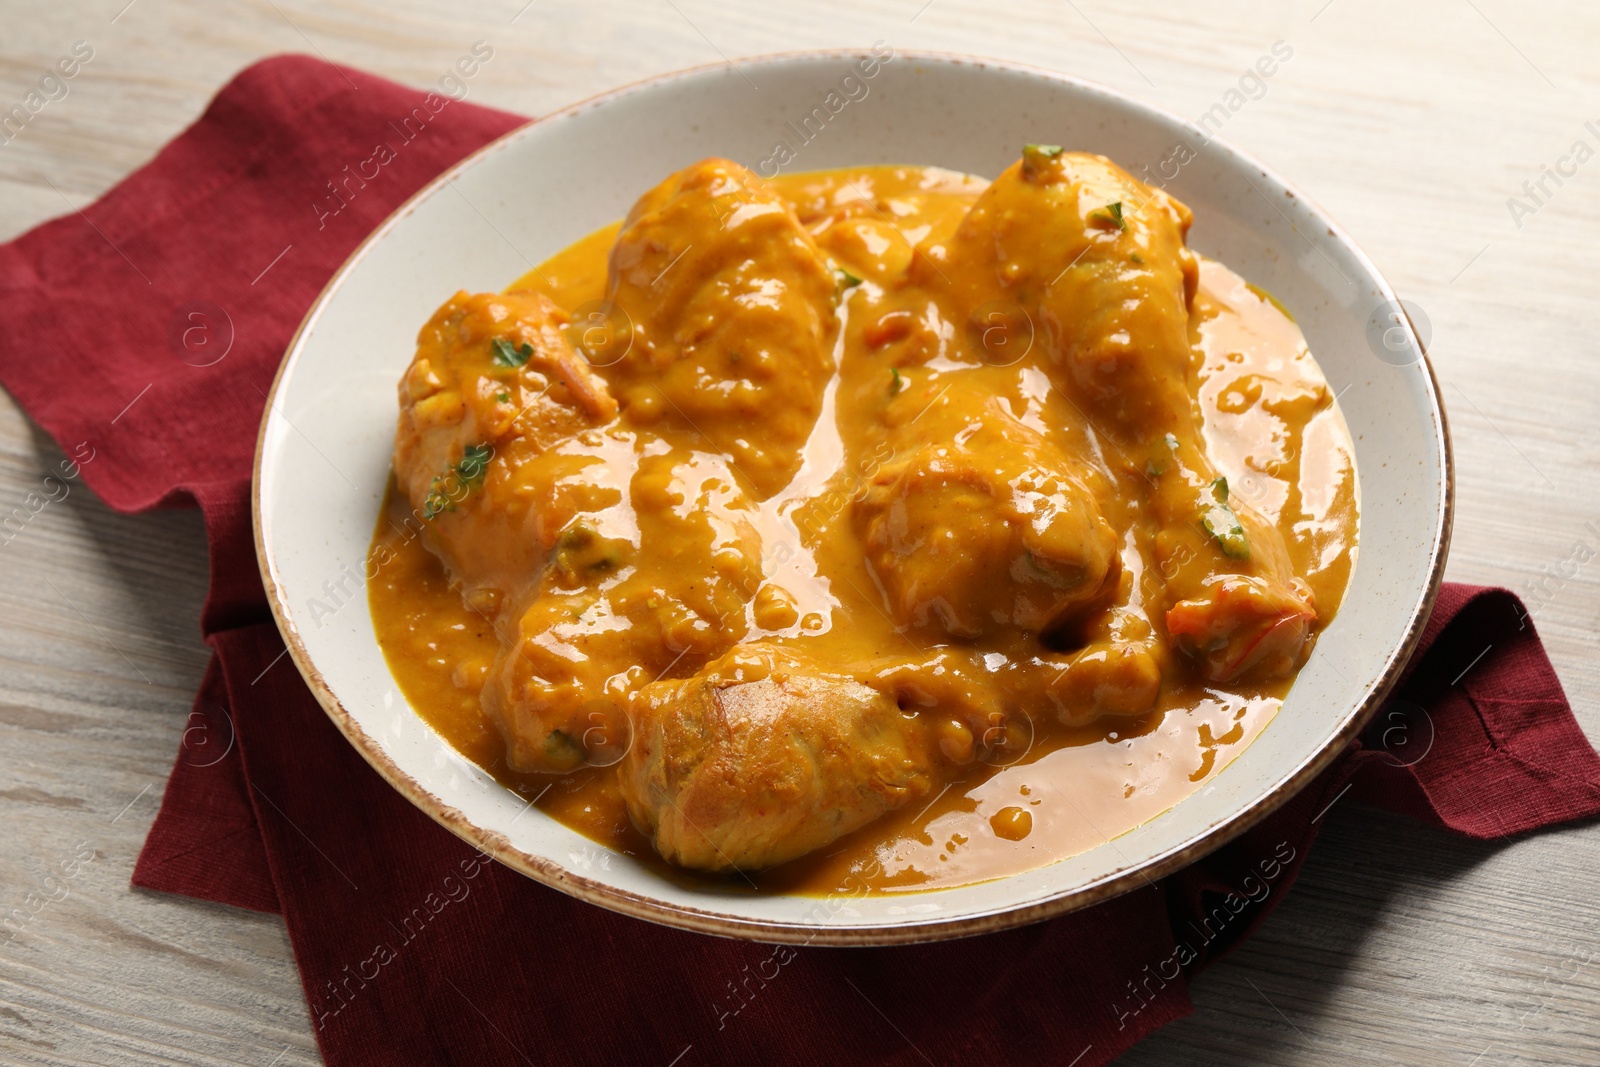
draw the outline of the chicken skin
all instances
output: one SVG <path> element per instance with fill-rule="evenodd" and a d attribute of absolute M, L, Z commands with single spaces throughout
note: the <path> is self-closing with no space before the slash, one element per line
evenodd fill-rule
<path fill-rule="evenodd" d="M 766 181 L 730 160 L 707 159 L 673 174 L 643 196 L 620 224 L 581 240 L 504 294 L 454 294 L 426 325 L 400 385 L 392 499 L 411 507 L 386 513 L 442 563 L 448 589 L 424 553 L 429 596 L 460 592 L 452 635 L 440 638 L 407 616 L 411 657 L 451 666 L 450 691 L 434 700 L 492 742 L 495 774 L 535 775 L 548 810 L 605 822 L 622 852 L 638 855 L 641 834 L 672 865 L 724 876 L 860 850 L 876 831 L 833 845 L 878 819 L 896 841 L 923 840 L 953 871 L 966 855 L 997 854 L 975 784 L 991 769 L 1096 742 L 1084 729 L 1106 718 L 1108 738 L 1155 736 L 1165 714 L 1280 697 L 1310 650 L 1319 621 L 1307 580 L 1309 554 L 1289 505 L 1254 508 L 1231 493 L 1207 442 L 1242 487 L 1243 434 L 1221 437 L 1200 388 L 1221 389 L 1215 348 L 1196 355 L 1217 288 L 1199 283 L 1186 206 L 1095 156 L 1032 145 L 993 182 L 926 169 L 885 167 Z M 1004 806 L 1055 834 L 1032 780 L 1008 783 Z M 1210 734 L 1206 758 L 1244 728 Z M 1302 435 L 1316 411 L 1292 412 Z M 930 819 L 970 828 L 935 834 Z"/>
<path fill-rule="evenodd" d="M 751 644 L 731 653 L 691 679 L 648 685 L 634 697 L 634 742 L 620 769 L 622 790 L 633 819 L 650 835 L 662 857 L 681 865 L 709 871 L 760 870 L 818 849 L 931 789 L 930 760 L 921 724 L 872 688 L 771 645 Z"/>
<path fill-rule="evenodd" d="M 904 436 L 907 455 L 883 466 L 855 507 L 868 566 L 886 593 L 894 618 L 929 635 L 971 639 L 1005 627 L 1039 632 L 1059 623 L 1071 612 L 1101 600 L 1117 574 L 1116 537 L 1102 516 L 1097 500 L 1073 473 L 1073 464 L 1057 447 L 1010 416 L 999 403 L 931 404 Z"/>
<path fill-rule="evenodd" d="M 728 160 L 708 159 L 678 172 L 642 198 L 630 213 L 610 257 L 610 301 L 633 328 L 634 342 L 611 371 L 626 418 L 640 426 L 664 420 L 703 436 L 709 446 L 724 453 L 761 499 L 785 486 L 799 467 L 801 450 L 820 413 L 823 389 L 833 369 L 835 275 L 788 203 L 752 172 Z"/>
<path fill-rule="evenodd" d="M 568 314 L 537 293 L 471 294 L 460 292 L 445 303 L 419 333 L 417 353 L 399 385 L 400 415 L 395 439 L 394 468 L 397 485 L 412 505 L 412 518 L 469 600 L 490 613 L 537 574 L 565 523 L 574 515 L 614 495 L 614 491 L 570 476 L 595 465 L 571 449 L 562 458 L 561 449 L 614 419 L 617 406 L 606 386 L 572 348 L 562 330 Z"/>
<path fill-rule="evenodd" d="M 617 740 L 628 736 L 628 694 L 674 667 L 692 671 L 746 636 L 747 605 L 760 584 L 761 541 L 750 521 L 750 503 L 724 459 L 707 453 L 643 456 L 633 474 L 626 502 L 596 514 L 582 516 L 564 529 L 519 617 L 510 624 L 482 695 L 484 706 L 501 725 L 507 740 L 507 763 L 521 771 L 568 771 L 582 765 L 614 763 Z"/>
<path fill-rule="evenodd" d="M 1048 372 L 1093 427 L 1112 443 L 1127 478 L 1144 481 L 1156 525 L 1155 554 L 1165 580 L 1166 628 L 1215 682 L 1253 673 L 1272 677 L 1292 672 L 1302 661 L 1316 616 L 1309 589 L 1291 570 L 1280 533 L 1230 494 L 1205 448 L 1195 408 L 1189 310 L 1197 286 L 1197 261 L 1184 243 L 1193 215 L 1180 201 L 1135 179 L 1103 157 L 1032 144 L 979 198 L 938 262 L 924 257 L 912 270 L 971 310 L 1008 302 L 1022 308 L 1043 331 Z"/>
<path fill-rule="evenodd" d="M 676 661 L 693 668 L 743 638 L 746 603 L 760 585 L 760 541 L 749 520 L 750 501 L 724 458 L 679 448 L 640 456 L 605 383 L 567 341 L 565 313 L 539 293 L 456 294 L 421 331 L 418 354 L 403 379 L 395 455 L 396 484 L 413 504 L 411 517 L 462 593 L 501 638 L 481 691 L 481 703 L 507 739 L 507 763 L 520 772 L 568 771 L 587 762 L 611 759 L 609 739 L 591 753 L 592 741 L 626 736 L 622 696 Z M 671 578 L 681 572 L 701 575 L 701 581 L 682 589 Z"/>

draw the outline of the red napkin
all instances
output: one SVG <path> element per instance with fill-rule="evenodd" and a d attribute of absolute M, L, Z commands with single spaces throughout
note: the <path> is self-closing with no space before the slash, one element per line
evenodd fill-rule
<path fill-rule="evenodd" d="M 395 794 L 335 731 L 288 660 L 265 603 L 250 538 L 249 489 L 254 439 L 268 384 L 291 335 L 321 286 L 363 236 L 429 177 L 524 120 L 299 56 L 251 66 L 220 93 L 200 121 L 100 201 L 0 247 L 0 380 L 78 463 L 71 471 L 119 510 L 194 504 L 205 512 L 213 575 L 202 627 L 214 652 L 157 819 L 134 874 L 134 884 L 284 914 L 317 1036 L 329 1064 L 585 1062 L 911 1064 L 942 1062 L 1104 1064 L 1156 1027 L 1190 1012 L 1189 978 L 1247 936 L 1291 884 L 1326 807 L 1346 793 L 1469 836 L 1499 837 L 1600 813 L 1600 762 L 1579 729 L 1520 603 L 1505 591 L 1446 586 L 1403 690 L 1341 762 L 1257 828 L 1180 873 L 1083 912 L 1009 932 L 928 946 L 851 950 L 757 945 L 678 932 L 584 905 L 479 856 Z M 327 185 L 401 135 L 392 123 L 423 107 L 431 120 L 333 215 Z"/>

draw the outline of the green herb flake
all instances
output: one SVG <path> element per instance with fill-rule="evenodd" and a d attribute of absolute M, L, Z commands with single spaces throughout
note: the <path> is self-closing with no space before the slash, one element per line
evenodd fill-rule
<path fill-rule="evenodd" d="M 1133 253 L 1130 257 L 1131 262 L 1138 265 L 1143 265 L 1145 261 L 1142 256 L 1137 253 Z"/>
<path fill-rule="evenodd" d="M 423 503 L 422 514 L 425 521 L 430 521 L 442 513 L 456 510 L 456 502 L 451 491 L 456 486 L 461 486 L 468 492 L 482 484 L 486 475 L 487 463 L 493 456 L 493 449 L 487 444 L 466 446 L 462 460 L 447 470 L 443 475 L 434 477 L 430 485 L 430 490 Z"/>
<path fill-rule="evenodd" d="M 494 338 L 491 343 L 493 363 L 499 366 L 514 368 L 522 367 L 533 354 L 532 345 L 525 342 L 517 346 L 502 338 Z"/>
<path fill-rule="evenodd" d="M 1147 477 L 1152 480 L 1163 475 L 1168 468 L 1168 456 L 1162 452 L 1175 454 L 1179 446 L 1177 438 L 1171 433 L 1166 433 L 1145 466 L 1144 470 Z"/>
<path fill-rule="evenodd" d="M 581 744 L 566 733 L 559 729 L 554 729 L 547 735 L 544 746 L 546 759 L 557 768 L 568 769 L 576 767 L 583 762 L 585 752 Z"/>
<path fill-rule="evenodd" d="M 453 469 L 468 487 L 474 487 L 482 483 L 486 474 L 487 464 L 493 454 L 491 447 L 486 444 L 467 446 L 464 450 L 463 458 Z"/>
<path fill-rule="evenodd" d="M 1105 228 L 1120 231 L 1125 230 L 1126 226 L 1121 202 L 1115 202 L 1100 210 L 1091 212 L 1089 219 Z"/>
<path fill-rule="evenodd" d="M 840 285 L 846 289 L 852 288 L 861 284 L 863 279 L 845 268 L 838 268 L 836 272 L 839 277 Z"/>
<path fill-rule="evenodd" d="M 1060 145 L 1027 144 L 1022 148 L 1022 171 L 1024 179 L 1033 179 L 1047 165 L 1049 161 L 1062 154 L 1063 149 Z"/>
<path fill-rule="evenodd" d="M 499 402 L 506 403 L 510 401 L 510 395 L 508 391 L 502 390 L 495 394 L 495 399 Z"/>
<path fill-rule="evenodd" d="M 889 391 L 891 396 L 896 395 L 904 389 L 905 385 L 904 379 L 897 368 L 891 368 L 891 380 Z"/>
<path fill-rule="evenodd" d="M 573 523 L 561 531 L 556 542 L 556 550 L 582 549 L 592 543 L 597 536 L 596 530 L 589 524 L 580 520 Z"/>
<path fill-rule="evenodd" d="M 1229 491 L 1225 477 L 1219 477 L 1213 481 L 1211 488 L 1214 503 L 1201 514 L 1201 525 L 1215 539 L 1225 555 L 1233 559 L 1249 559 L 1249 548 L 1246 534 L 1235 512 L 1228 503 Z"/>
<path fill-rule="evenodd" d="M 562 531 L 553 547 L 552 560 L 555 568 L 567 582 L 582 582 L 586 577 L 605 574 L 620 568 L 624 562 L 623 551 L 618 542 L 604 538 L 593 526 L 579 519 Z"/>

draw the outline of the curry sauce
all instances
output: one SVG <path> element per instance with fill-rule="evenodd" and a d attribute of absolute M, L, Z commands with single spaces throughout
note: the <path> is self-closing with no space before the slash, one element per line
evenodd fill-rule
<path fill-rule="evenodd" d="M 395 477 L 374 537 L 369 602 L 379 641 L 406 699 L 455 748 L 552 816 L 601 843 L 681 877 L 768 891 L 826 893 L 845 884 L 895 892 L 953 886 L 1032 869 L 1115 838 L 1204 787 L 1266 727 L 1345 590 L 1356 555 L 1358 504 L 1352 445 L 1335 401 L 1293 321 L 1265 294 L 1184 246 L 1188 209 L 1099 159 L 1032 145 L 996 182 L 925 167 L 870 167 L 760 179 L 723 160 L 695 165 L 648 193 L 627 219 L 573 244 L 499 294 L 457 294 L 424 329 L 402 387 Z"/>

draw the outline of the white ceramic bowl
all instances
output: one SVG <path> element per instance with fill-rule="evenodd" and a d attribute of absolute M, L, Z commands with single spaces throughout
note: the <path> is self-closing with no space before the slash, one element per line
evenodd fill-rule
<path fill-rule="evenodd" d="M 1332 761 L 1378 706 L 1416 641 L 1438 587 L 1448 541 L 1452 494 L 1448 433 L 1431 369 L 1390 288 L 1340 228 L 1268 169 L 1173 117 L 1103 88 L 1040 70 L 949 56 L 898 54 L 845 95 L 839 85 L 860 55 L 816 53 L 772 56 L 667 75 L 577 104 L 492 143 L 419 192 L 356 251 L 318 299 L 285 357 L 261 431 L 254 484 L 258 549 L 271 602 L 295 662 L 341 731 L 396 788 L 449 829 L 532 877 L 591 902 L 640 917 L 706 932 L 774 941 L 869 944 L 962 936 L 1031 921 L 1103 900 L 1192 861 L 1265 817 Z M 498 290 L 548 256 L 625 211 L 659 177 L 708 155 L 726 156 L 758 169 L 781 140 L 796 151 L 786 170 L 914 162 L 993 176 L 1028 142 L 1050 142 L 1107 154 L 1132 172 L 1156 175 L 1181 143 L 1195 152 L 1167 186 L 1196 212 L 1191 244 L 1273 292 L 1292 310 L 1338 397 L 1355 441 L 1362 502 L 1361 554 L 1348 595 L 1275 720 L 1207 789 L 1114 841 L 1038 870 L 968 887 L 901 896 L 837 899 L 739 895 L 680 887 L 534 810 L 449 747 L 406 703 L 384 662 L 364 600 L 314 622 L 307 606 L 331 577 L 361 572 L 389 469 L 398 377 L 412 356 L 417 329 L 456 289 Z M 820 106 L 830 113 L 808 144 L 791 128 Z"/>

